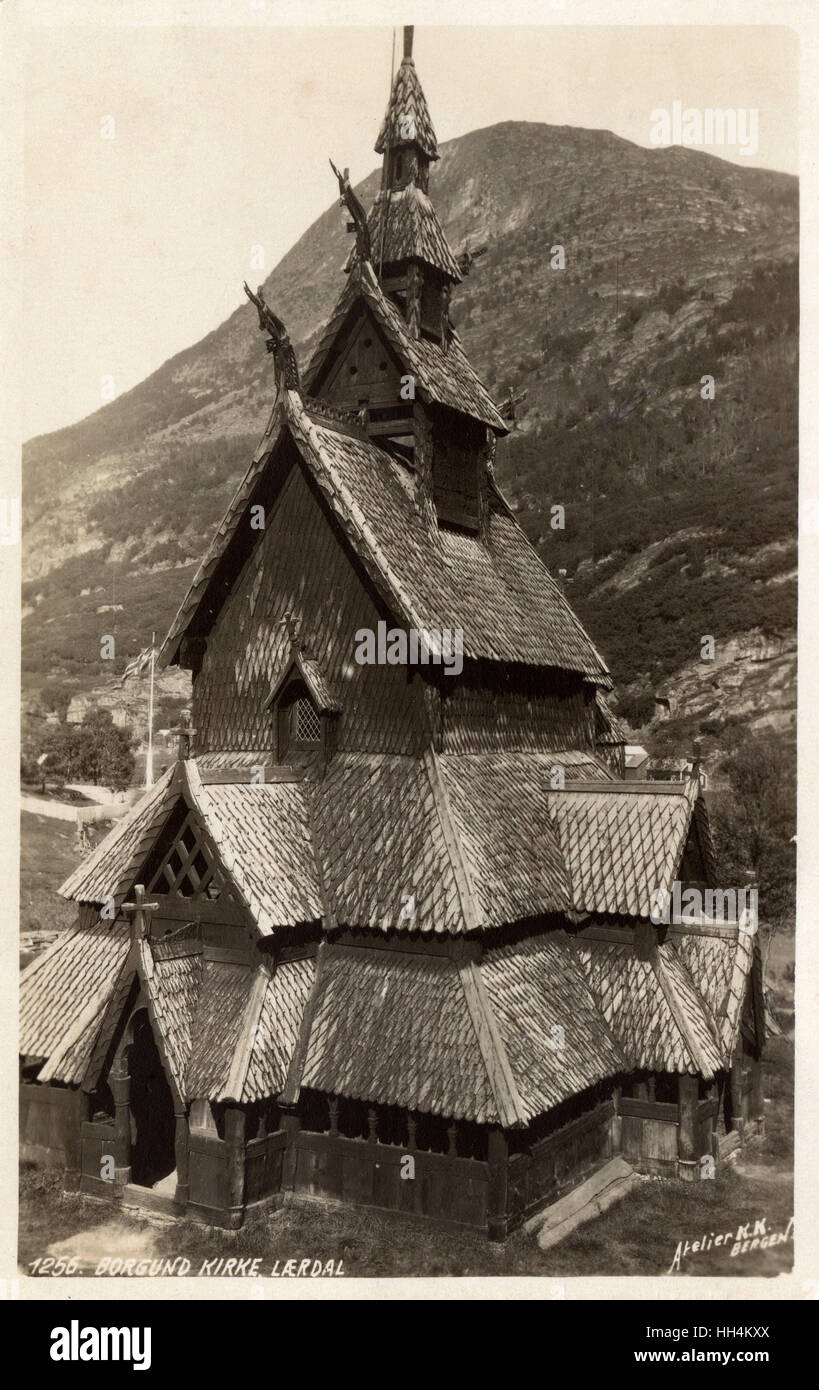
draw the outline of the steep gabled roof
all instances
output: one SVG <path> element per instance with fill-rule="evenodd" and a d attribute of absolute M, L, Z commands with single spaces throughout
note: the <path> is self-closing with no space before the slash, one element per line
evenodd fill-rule
<path fill-rule="evenodd" d="M 318 661 L 297 650 L 273 685 L 267 700 L 267 705 L 272 705 L 276 700 L 291 677 L 297 675 L 301 677 L 317 709 L 323 713 L 338 713 L 342 707 L 334 691 L 327 680 L 322 667 Z"/>
<path fill-rule="evenodd" d="M 267 434 L 274 448 L 285 425 L 353 550 L 385 602 L 398 619 L 415 628 L 462 629 L 465 656 L 573 670 L 604 686 L 611 683 L 605 663 L 508 508 L 497 496 L 490 507 L 487 542 L 443 528 L 433 533 L 417 510 L 405 469 L 369 440 L 312 418 L 297 392 L 283 392 Z M 181 638 L 201 607 L 211 618 L 225 594 L 211 588 L 220 560 L 237 531 L 253 485 L 245 479 L 241 503 L 231 507 L 178 612 L 161 650 L 161 662 L 174 660 Z M 255 482 L 262 470 L 263 451 L 257 451 Z"/>
<path fill-rule="evenodd" d="M 290 427 L 301 452 L 355 550 L 396 615 L 413 627 L 462 629 L 465 656 L 574 670 L 605 685 L 609 679 L 605 663 L 508 509 L 498 499 L 490 509 L 487 540 L 442 528 L 433 533 L 419 514 L 401 466 L 370 441 L 353 437 L 312 420 L 299 399 L 291 394 L 289 404 Z"/>
<path fill-rule="evenodd" d="M 205 785 L 194 759 L 177 763 L 111 832 L 60 888 L 61 896 L 87 903 L 100 903 L 112 895 L 118 908 L 181 796 L 194 810 L 215 847 L 228 878 L 261 934 L 267 936 L 278 928 L 321 919 L 323 915 L 304 787 L 293 783 Z"/>
<path fill-rule="evenodd" d="M 424 94 L 411 56 L 405 56 L 396 74 L 386 111 L 375 146 L 376 153 L 383 154 L 387 146 L 406 145 L 412 140 L 433 160 L 438 160 L 437 140 Z M 407 136 L 407 121 L 412 121 L 412 137 Z"/>

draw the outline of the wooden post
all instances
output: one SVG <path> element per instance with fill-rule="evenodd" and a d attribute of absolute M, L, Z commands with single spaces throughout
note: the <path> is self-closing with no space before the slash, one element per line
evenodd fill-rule
<path fill-rule="evenodd" d="M 611 1156 L 616 1156 L 622 1152 L 622 1117 L 620 1111 L 620 1103 L 622 1096 L 622 1087 L 618 1086 L 614 1088 L 612 1096 L 614 1111 L 611 1122 Z"/>
<path fill-rule="evenodd" d="M 73 1119 L 68 1116 L 65 1139 L 66 1168 L 64 1178 L 64 1190 L 69 1191 L 79 1190 L 82 1176 L 82 1127 L 85 1120 L 90 1118 L 90 1095 L 80 1090 L 76 1096 Z"/>
<path fill-rule="evenodd" d="M 188 1121 L 186 1108 L 175 1109 L 175 1150 L 177 1181 L 175 1196 L 175 1202 L 182 1207 L 187 1205 L 189 1197 L 189 1180 Z"/>
<path fill-rule="evenodd" d="M 109 1073 L 109 1082 L 115 1104 L 115 1181 L 117 1186 L 121 1191 L 131 1180 L 131 1128 L 130 1089 L 131 1079 L 127 1069 L 127 1062 L 124 1056 L 119 1057 Z"/>
<path fill-rule="evenodd" d="M 488 1218 L 487 1223 L 489 1239 L 498 1241 L 505 1240 L 508 1229 L 508 1142 L 506 1134 L 501 1128 L 493 1127 L 489 1129 L 488 1142 Z"/>
<path fill-rule="evenodd" d="M 228 1219 L 232 1228 L 238 1227 L 241 1223 L 244 1207 L 245 1173 L 245 1111 L 239 1106 L 229 1105 L 225 1111 L 225 1141 L 228 1147 L 227 1184 L 226 1202 Z"/>
<path fill-rule="evenodd" d="M 449 1126 L 447 1130 L 448 1148 L 447 1152 L 449 1157 L 457 1157 L 457 1125 L 454 1121 L 451 1126 Z"/>
<path fill-rule="evenodd" d="M 752 1064 L 752 1081 L 751 1100 L 752 1112 L 757 1122 L 757 1131 L 760 1135 L 764 1135 L 765 1114 L 764 1103 L 764 1090 L 763 1061 L 761 1055 L 753 1057 Z"/>
<path fill-rule="evenodd" d="M 695 1181 L 699 1175 L 699 1155 L 697 1151 L 697 1114 L 699 1099 L 699 1079 L 697 1075 L 681 1074 L 678 1079 L 679 1128 L 678 1139 L 678 1177 L 688 1181 Z"/>
<path fill-rule="evenodd" d="M 741 1044 L 732 1061 L 730 1075 L 731 1101 L 731 1129 L 737 1132 L 742 1141 L 744 1135 L 744 1119 L 743 1102 L 744 1092 L 743 1059 L 742 1060 Z"/>
<path fill-rule="evenodd" d="M 281 1119 L 281 1127 L 286 1136 L 286 1144 L 283 1157 L 281 1186 L 283 1191 L 291 1191 L 295 1189 L 297 1157 L 297 1139 L 301 1126 L 300 1117 L 295 1106 L 287 1106 L 280 1103 Z"/>

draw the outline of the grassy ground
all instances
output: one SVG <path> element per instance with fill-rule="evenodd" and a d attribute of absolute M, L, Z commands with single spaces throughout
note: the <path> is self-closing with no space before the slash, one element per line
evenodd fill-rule
<path fill-rule="evenodd" d="M 52 930 L 59 931 L 73 924 L 77 914 L 76 906 L 57 896 L 57 888 L 76 867 L 81 856 L 78 850 L 75 830 L 71 822 L 25 812 L 21 812 L 20 934 Z M 109 822 L 88 825 L 89 848 L 94 846 L 110 828 Z"/>

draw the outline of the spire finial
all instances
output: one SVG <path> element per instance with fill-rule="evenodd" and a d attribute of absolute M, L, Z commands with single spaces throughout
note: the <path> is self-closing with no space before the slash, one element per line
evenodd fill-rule
<path fill-rule="evenodd" d="M 414 26 L 403 26 L 403 56 L 405 60 L 412 60 L 412 50 L 413 44 Z"/>

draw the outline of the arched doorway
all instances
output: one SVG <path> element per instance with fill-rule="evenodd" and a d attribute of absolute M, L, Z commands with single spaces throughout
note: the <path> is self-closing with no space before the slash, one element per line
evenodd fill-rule
<path fill-rule="evenodd" d="M 132 1126 L 131 1181 L 141 1186 L 151 1187 L 174 1171 L 176 1165 L 175 1152 L 175 1120 L 173 1099 L 145 1009 L 140 1009 L 133 1017 L 131 1024 L 132 1041 L 129 1049 L 130 1105 Z"/>

